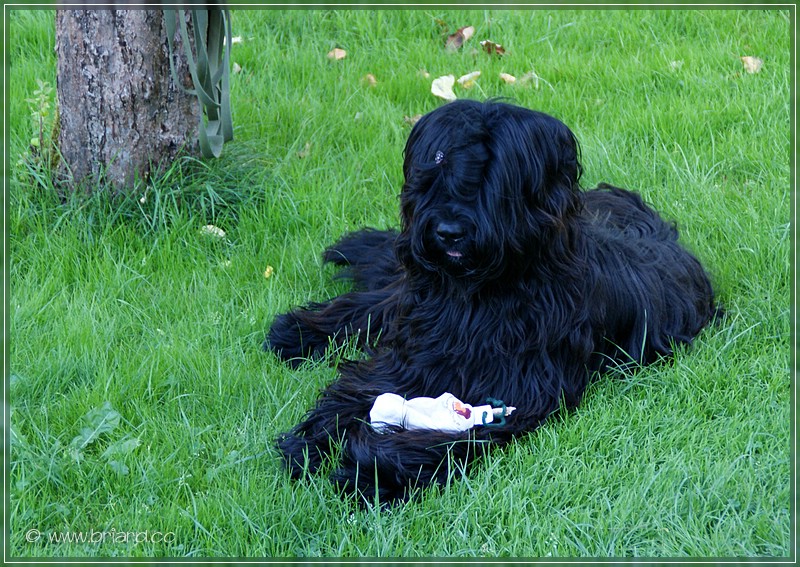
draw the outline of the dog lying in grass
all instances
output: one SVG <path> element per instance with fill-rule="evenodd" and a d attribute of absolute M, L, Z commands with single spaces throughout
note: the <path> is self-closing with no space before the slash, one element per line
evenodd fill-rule
<path fill-rule="evenodd" d="M 332 479 L 346 492 L 386 502 L 405 499 L 417 487 L 445 480 L 453 469 L 464 470 L 488 447 L 509 442 L 514 436 L 535 430 L 554 410 L 577 407 L 590 380 L 609 367 L 646 364 L 672 354 L 677 345 L 687 345 L 719 314 L 711 284 L 702 264 L 678 242 L 678 230 L 632 192 L 604 184 L 591 191 L 580 191 L 579 146 L 572 132 L 556 118 L 503 102 L 452 101 L 419 119 L 405 146 L 400 231 L 365 229 L 347 235 L 325 251 L 324 259 L 344 268 L 342 274 L 352 280 L 354 291 L 277 316 L 263 345 L 291 364 L 322 355 L 329 346 L 354 340 L 369 353 L 367 359 L 341 363 L 337 380 L 330 384 L 301 423 L 280 437 L 277 444 L 293 477 L 316 472 L 341 441 Z M 369 419 L 379 395 L 394 394 L 405 400 L 436 398 L 446 393 L 474 407 L 490 399 L 516 409 L 498 420 L 456 431 L 400 421 L 378 427 Z"/>

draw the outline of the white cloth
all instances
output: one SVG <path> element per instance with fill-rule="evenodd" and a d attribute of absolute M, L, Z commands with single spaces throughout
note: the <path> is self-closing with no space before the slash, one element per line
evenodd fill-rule
<path fill-rule="evenodd" d="M 377 397 L 369 415 L 372 426 L 379 432 L 388 432 L 393 425 L 408 430 L 434 430 L 452 433 L 459 433 L 478 425 L 492 422 L 494 418 L 493 409 L 491 405 L 473 406 L 462 402 L 450 393 L 445 393 L 436 398 L 418 397 L 407 400 L 397 394 L 385 393 Z"/>

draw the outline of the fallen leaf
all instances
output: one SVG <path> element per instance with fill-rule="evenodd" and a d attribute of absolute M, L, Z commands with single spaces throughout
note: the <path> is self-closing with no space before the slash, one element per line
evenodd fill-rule
<path fill-rule="evenodd" d="M 475 80 L 481 75 L 481 71 L 478 70 L 464 75 L 457 80 L 458 84 L 463 88 L 467 89 L 471 88 L 474 84 Z"/>
<path fill-rule="evenodd" d="M 404 116 L 404 121 L 408 124 L 413 127 L 419 120 L 422 116 L 421 114 L 417 114 L 413 116 Z"/>
<path fill-rule="evenodd" d="M 470 39 L 474 34 L 475 30 L 473 26 L 467 26 L 459 29 L 453 34 L 447 37 L 445 44 L 446 49 L 449 51 L 456 51 L 462 47 L 464 43 Z"/>
<path fill-rule="evenodd" d="M 745 71 L 752 74 L 760 72 L 763 65 L 763 60 L 757 57 L 749 56 L 742 56 L 740 58 L 743 63 Z"/>
<path fill-rule="evenodd" d="M 505 73 L 500 73 L 499 76 L 501 80 L 508 84 L 514 84 L 517 80 L 515 76 Z"/>
<path fill-rule="evenodd" d="M 311 147 L 312 145 L 310 141 L 305 143 L 304 149 L 298 152 L 297 151 L 297 156 L 301 159 L 303 159 L 309 156 L 310 154 Z"/>
<path fill-rule="evenodd" d="M 431 91 L 433 95 L 448 101 L 456 100 L 457 98 L 452 89 L 455 83 L 455 79 L 453 75 L 447 75 L 437 78 L 432 82 Z"/>
<path fill-rule="evenodd" d="M 534 88 L 537 89 L 539 88 L 539 83 L 540 77 L 534 71 L 530 71 L 524 75 L 519 79 L 521 85 L 527 85 L 532 83 Z"/>
<path fill-rule="evenodd" d="M 369 73 L 362 77 L 362 83 L 370 87 L 375 87 L 377 84 L 377 80 L 376 78 L 373 74 Z"/>
<path fill-rule="evenodd" d="M 339 48 L 335 48 L 327 54 L 327 58 L 334 60 L 340 60 L 345 58 L 347 54 L 345 50 Z"/>
<path fill-rule="evenodd" d="M 490 40 L 484 40 L 480 42 L 480 44 L 486 53 L 490 55 L 496 55 L 501 56 L 505 54 L 505 50 L 502 45 L 496 43 Z"/>
<path fill-rule="evenodd" d="M 271 265 L 267 265 L 263 274 L 263 275 L 265 279 L 269 279 L 273 274 L 274 273 L 274 269 Z"/>
<path fill-rule="evenodd" d="M 224 238 L 226 235 L 225 231 L 222 229 L 213 225 L 205 225 L 200 229 L 201 233 L 218 238 Z"/>
<path fill-rule="evenodd" d="M 426 70 L 424 68 L 419 70 L 419 75 L 423 78 L 427 79 L 430 78 L 430 73 Z"/>

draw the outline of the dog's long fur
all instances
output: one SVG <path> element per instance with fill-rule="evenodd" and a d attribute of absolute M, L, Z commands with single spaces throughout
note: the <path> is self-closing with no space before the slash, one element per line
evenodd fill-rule
<path fill-rule="evenodd" d="M 405 149 L 400 232 L 365 229 L 348 235 L 325 251 L 324 260 L 341 266 L 354 285 L 354 291 L 276 317 L 264 346 L 292 364 L 322 355 L 329 345 L 355 340 L 370 353 L 366 360 L 341 363 L 338 378 L 323 393 L 303 421 L 277 441 L 293 478 L 318 469 L 341 441 L 340 459 L 331 477 L 346 491 L 385 502 L 407 497 L 412 488 L 446 479 L 453 467 L 465 468 L 487 445 L 507 443 L 515 435 L 533 430 L 562 404 L 569 409 L 577 406 L 591 378 L 611 365 L 645 364 L 672 353 L 676 345 L 688 344 L 717 314 L 713 290 L 701 263 L 679 244 L 676 225 L 666 222 L 635 193 L 607 185 L 585 192 L 579 190 L 580 167 L 578 141 L 564 124 L 551 116 L 501 102 L 455 101 L 426 114 L 413 128 Z M 490 396 L 518 408 L 501 428 L 477 427 L 463 434 L 397 429 L 390 433 L 374 431 L 367 418 L 375 397 L 388 391 L 409 398 L 452 393 L 466 403 L 481 404 Z"/>

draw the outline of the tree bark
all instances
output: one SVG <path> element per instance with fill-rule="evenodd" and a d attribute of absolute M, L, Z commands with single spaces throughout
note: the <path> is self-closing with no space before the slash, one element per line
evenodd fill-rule
<path fill-rule="evenodd" d="M 73 189 L 109 186 L 115 193 L 130 191 L 136 178 L 146 179 L 157 170 L 176 158 L 182 151 L 197 153 L 197 131 L 201 112 L 197 100 L 172 82 L 163 10 L 73 10 L 59 9 L 56 16 L 57 84 L 60 127 L 58 143 L 62 158 L 58 174 Z M 177 73 L 188 89 L 193 85 L 184 56 L 180 33 L 175 33 Z"/>

